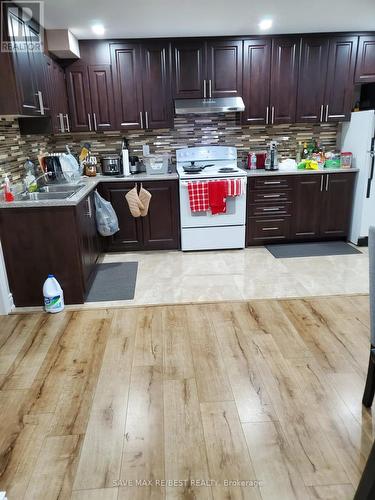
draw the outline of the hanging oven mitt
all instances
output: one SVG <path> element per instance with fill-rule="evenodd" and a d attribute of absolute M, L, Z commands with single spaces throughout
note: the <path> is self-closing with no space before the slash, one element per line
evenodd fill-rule
<path fill-rule="evenodd" d="M 127 202 L 132 216 L 136 218 L 141 216 L 141 209 L 143 212 L 144 208 L 144 207 L 142 203 L 139 198 L 137 190 L 137 183 L 134 188 L 129 191 L 125 196 Z"/>
<path fill-rule="evenodd" d="M 150 192 L 143 188 L 142 184 L 141 183 L 141 188 L 139 194 L 139 198 L 144 208 L 140 210 L 141 216 L 143 217 L 147 216 L 150 202 L 152 196 Z"/>

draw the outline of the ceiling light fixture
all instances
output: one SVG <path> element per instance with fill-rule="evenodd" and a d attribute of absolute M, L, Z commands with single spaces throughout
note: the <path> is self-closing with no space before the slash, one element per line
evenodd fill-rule
<path fill-rule="evenodd" d="M 105 31 L 105 29 L 103 25 L 101 24 L 96 24 L 92 26 L 92 29 L 93 33 L 99 36 L 102 35 L 104 35 Z"/>
<path fill-rule="evenodd" d="M 259 28 L 262 30 L 266 30 L 270 29 L 273 23 L 272 19 L 265 19 L 259 22 Z"/>

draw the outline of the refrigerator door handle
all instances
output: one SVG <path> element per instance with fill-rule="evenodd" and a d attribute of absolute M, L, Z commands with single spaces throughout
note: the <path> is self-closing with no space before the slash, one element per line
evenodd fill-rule
<path fill-rule="evenodd" d="M 366 198 L 370 198 L 371 194 L 371 190 L 372 182 L 374 176 L 375 160 L 375 137 L 373 137 L 371 143 L 371 149 L 369 153 L 370 153 L 371 159 L 371 164 L 368 181 L 367 184 Z"/>

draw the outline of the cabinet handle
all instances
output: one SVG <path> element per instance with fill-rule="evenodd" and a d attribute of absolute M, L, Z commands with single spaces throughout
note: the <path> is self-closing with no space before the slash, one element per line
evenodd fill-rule
<path fill-rule="evenodd" d="M 278 198 L 282 195 L 280 194 L 271 194 L 267 195 L 263 195 L 263 198 Z"/>
<path fill-rule="evenodd" d="M 277 207 L 273 208 L 265 208 L 261 209 L 265 212 L 268 211 L 279 211 L 280 209 L 280 207 Z"/>
<path fill-rule="evenodd" d="M 87 199 L 87 205 L 88 209 L 87 216 L 91 218 L 92 216 L 91 201 L 89 196 Z"/>
<path fill-rule="evenodd" d="M 272 108 L 272 114 L 271 123 L 274 124 L 274 119 L 275 109 L 273 105 Z"/>
<path fill-rule="evenodd" d="M 269 124 L 269 106 L 267 106 L 266 109 L 266 124 Z"/>
<path fill-rule="evenodd" d="M 329 105 L 327 104 L 326 108 L 326 112 L 325 121 L 328 122 Z"/>
<path fill-rule="evenodd" d="M 267 185 L 276 185 L 281 184 L 281 181 L 264 181 L 264 184 Z"/>
<path fill-rule="evenodd" d="M 323 116 L 324 106 L 322 103 L 321 107 L 320 116 L 320 122 L 323 122 Z"/>
<path fill-rule="evenodd" d="M 145 111 L 145 121 L 146 129 L 150 128 L 149 127 L 148 117 L 148 113 L 149 112 Z"/>
<path fill-rule="evenodd" d="M 92 131 L 91 118 L 91 116 L 89 112 L 88 114 L 88 118 L 89 130 Z"/>
<path fill-rule="evenodd" d="M 203 83 L 203 96 L 205 100 L 207 96 L 206 85 L 206 81 L 204 78 Z"/>
<path fill-rule="evenodd" d="M 211 100 L 212 96 L 212 81 L 210 78 L 209 83 L 209 97 Z"/>
<path fill-rule="evenodd" d="M 66 122 L 66 126 L 67 132 L 70 132 L 70 123 L 68 114 L 65 114 Z"/>
<path fill-rule="evenodd" d="M 97 126 L 96 113 L 93 113 L 94 127 L 95 131 L 97 131 Z"/>
<path fill-rule="evenodd" d="M 321 175 L 321 181 L 320 190 L 322 193 L 323 189 L 324 177 L 325 176 Z"/>
<path fill-rule="evenodd" d="M 64 128 L 64 124 L 63 117 L 62 113 L 60 113 L 57 115 L 60 125 L 60 132 L 63 133 L 64 133 L 65 129 Z"/>
<path fill-rule="evenodd" d="M 268 228 L 262 228 L 263 231 L 272 231 L 277 230 L 280 228 L 278 227 L 270 227 Z"/>
<path fill-rule="evenodd" d="M 141 111 L 140 114 L 140 128 L 143 129 L 143 115 Z"/>
<path fill-rule="evenodd" d="M 37 93 L 35 94 L 38 98 L 39 104 L 39 108 L 41 108 L 37 111 L 42 115 L 46 114 L 45 113 L 45 108 L 44 108 L 42 92 L 41 91 L 37 91 Z"/>
<path fill-rule="evenodd" d="M 328 191 L 329 183 L 329 174 L 327 174 L 326 183 L 325 191 L 327 192 Z"/>

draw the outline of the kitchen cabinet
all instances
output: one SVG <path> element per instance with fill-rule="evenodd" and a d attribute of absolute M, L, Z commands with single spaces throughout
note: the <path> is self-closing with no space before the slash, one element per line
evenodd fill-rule
<path fill-rule="evenodd" d="M 77 215 L 78 219 L 80 240 L 83 281 L 85 293 L 89 291 L 92 280 L 95 275 L 96 265 L 97 260 L 101 252 L 101 241 L 96 228 L 95 210 L 94 193 L 91 193 L 81 201 L 77 207 Z"/>
<path fill-rule="evenodd" d="M 321 221 L 320 233 L 322 237 L 346 237 L 349 227 L 352 205 L 354 182 L 354 176 L 350 173 L 345 174 L 326 174 L 324 181 L 324 185 L 322 188 L 323 199 L 321 215 L 320 219 Z"/>
<path fill-rule="evenodd" d="M 271 39 L 257 39 L 244 40 L 243 86 L 243 97 L 245 105 L 245 110 L 242 114 L 242 119 L 245 124 L 267 124 L 269 121 L 270 76 L 271 68 Z"/>
<path fill-rule="evenodd" d="M 112 78 L 110 65 L 96 65 L 78 64 L 76 63 L 66 70 L 67 87 L 71 122 L 70 127 L 71 131 L 91 131 L 110 130 L 115 128 L 113 95 Z"/>
<path fill-rule="evenodd" d="M 369 35 L 367 36 L 360 36 L 359 39 L 358 53 L 356 65 L 355 76 L 355 83 L 364 83 L 375 82 L 375 35 Z"/>
<path fill-rule="evenodd" d="M 274 37 L 272 41 L 271 75 L 270 90 L 270 117 L 269 124 L 288 123 L 295 123 L 298 74 L 299 46 L 300 42 L 298 38 L 290 37 Z"/>
<path fill-rule="evenodd" d="M 209 40 L 189 40 L 175 41 L 172 45 L 174 90 L 172 95 L 176 98 L 209 98 L 242 96 L 242 50 L 243 44 L 242 40 L 233 40 L 211 39 Z"/>
<path fill-rule="evenodd" d="M 354 36 L 320 37 L 302 37 L 300 69 L 299 76 L 296 121 L 301 122 L 328 122 L 343 121 L 350 118 L 354 88 L 353 79 L 358 38 Z"/>
<path fill-rule="evenodd" d="M 95 274 L 95 264 L 100 252 L 100 238 L 96 232 L 93 200 L 91 194 L 77 206 L 9 208 L 0 210 L 0 226 L 1 240 L 10 288 L 16 306 L 41 306 L 43 302 L 42 286 L 49 273 L 54 274 L 62 286 L 66 304 L 74 304 L 83 303 Z"/>
<path fill-rule="evenodd" d="M 70 122 L 67 93 L 64 69 L 55 61 L 49 59 L 47 63 L 50 92 L 51 120 L 53 134 L 70 132 Z"/>
<path fill-rule="evenodd" d="M 138 43 L 129 44 L 119 43 L 111 43 L 110 48 L 111 53 L 112 69 L 114 77 L 114 89 L 116 113 L 116 124 L 118 129 L 153 128 L 160 128 L 172 126 L 172 102 L 170 84 L 169 42 L 145 42 L 144 44 Z"/>
<path fill-rule="evenodd" d="M 352 207 L 352 202 L 355 178 L 355 172 L 335 173 L 324 172 L 307 174 L 262 176 L 250 178 L 248 184 L 247 233 L 247 246 L 286 241 L 305 241 L 337 239 L 345 239 L 348 232 Z"/>
<path fill-rule="evenodd" d="M 135 184 L 131 182 L 110 182 L 102 183 L 100 189 L 102 196 L 112 203 L 119 220 L 120 231 L 111 237 L 106 239 L 108 251 L 145 250 L 178 249 L 180 245 L 178 180 L 168 181 L 148 181 L 143 183 L 144 188 L 148 190 L 152 196 L 147 217 L 134 218 L 130 213 L 125 196 L 129 190 L 133 189 Z"/>

